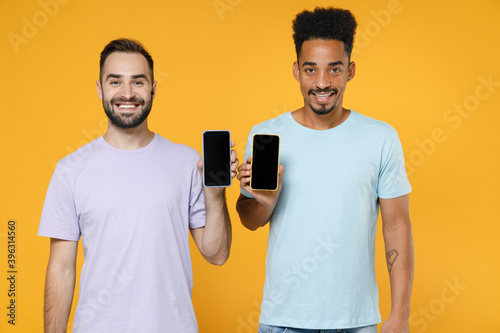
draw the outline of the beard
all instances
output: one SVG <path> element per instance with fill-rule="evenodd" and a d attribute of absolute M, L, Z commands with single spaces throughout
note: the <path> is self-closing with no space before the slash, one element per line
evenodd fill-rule
<path fill-rule="evenodd" d="M 310 104 L 310 107 L 312 111 L 318 115 L 326 115 L 328 114 L 335 109 L 336 103 L 334 105 L 329 108 L 326 107 L 326 105 L 319 107 L 321 108 L 316 108 Z"/>
<path fill-rule="evenodd" d="M 148 116 L 151 110 L 152 106 L 152 97 L 146 101 L 139 97 L 134 97 L 130 99 L 118 98 L 113 98 L 109 101 L 105 101 L 103 98 L 103 107 L 108 118 L 112 124 L 122 129 L 129 129 L 137 127 L 144 122 Z M 117 114 L 114 109 L 114 105 L 117 103 L 136 103 L 140 104 L 140 110 L 138 113 L 128 114 Z"/>
<path fill-rule="evenodd" d="M 319 107 L 314 107 L 309 101 L 308 104 L 312 111 L 318 115 L 326 115 L 333 111 L 336 107 L 337 101 L 335 101 L 335 102 L 331 107 L 327 107 L 327 105 L 322 105 Z M 338 94 L 338 90 L 334 88 L 333 89 L 323 90 L 309 90 L 308 93 L 310 95 L 314 93 L 332 93 L 332 91 L 334 95 Z"/>

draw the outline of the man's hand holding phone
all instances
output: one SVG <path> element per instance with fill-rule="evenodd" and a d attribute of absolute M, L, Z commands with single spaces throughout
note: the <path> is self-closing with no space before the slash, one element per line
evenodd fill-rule
<path fill-rule="evenodd" d="M 231 168 L 230 166 L 231 174 L 231 178 L 233 178 L 237 175 L 237 171 L 239 163 L 239 161 L 237 158 L 237 153 L 233 150 L 231 150 L 231 158 L 230 156 L 231 164 Z M 225 189 L 225 187 L 208 187 L 204 186 L 205 188 L 205 193 L 207 193 L 207 189 L 217 192 L 223 192 Z M 203 160 L 201 160 L 197 162 L 197 166 L 201 176 L 203 177 Z M 231 141 L 231 148 L 235 147 L 235 142 Z"/>
<path fill-rule="evenodd" d="M 240 187 L 253 196 L 253 199 L 241 194 L 237 203 L 237 208 L 242 224 L 247 228 L 251 230 L 255 230 L 266 225 L 271 218 L 277 203 L 282 187 L 282 182 L 284 167 L 279 164 L 279 150 L 280 140 L 279 136 L 272 134 L 255 134 L 252 138 L 252 152 L 251 157 L 248 157 L 246 163 L 241 165 L 238 170 L 238 179 L 240 182 Z"/>
<path fill-rule="evenodd" d="M 197 166 L 203 181 L 205 196 L 210 195 L 217 195 L 224 192 L 224 188 L 231 185 L 231 181 L 236 175 L 239 162 L 236 153 L 232 148 L 235 146 L 235 142 L 231 141 L 229 131 L 205 131 L 203 134 L 203 159 L 198 162 Z"/>
<path fill-rule="evenodd" d="M 237 179 L 240 181 L 240 187 L 252 195 L 259 204 L 265 207 L 273 207 L 275 206 L 282 188 L 282 179 L 284 171 L 283 165 L 279 165 L 278 170 L 278 185 L 276 191 L 262 190 L 255 190 L 250 187 L 250 179 L 252 167 L 252 163 L 251 157 L 248 157 L 247 162 L 239 166 Z"/>

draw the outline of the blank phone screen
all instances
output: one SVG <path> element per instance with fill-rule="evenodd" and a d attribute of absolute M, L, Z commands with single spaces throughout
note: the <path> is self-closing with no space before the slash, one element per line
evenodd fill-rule
<path fill-rule="evenodd" d="M 230 134 L 229 131 L 205 131 L 203 134 L 203 163 L 204 185 L 207 186 L 222 187 L 231 185 L 231 164 L 230 160 L 231 152 Z"/>
<path fill-rule="evenodd" d="M 279 147 L 280 139 L 278 135 L 264 134 L 255 134 L 253 137 L 252 152 L 252 167 L 250 185 L 251 188 L 257 190 L 276 190 L 278 186 Z"/>

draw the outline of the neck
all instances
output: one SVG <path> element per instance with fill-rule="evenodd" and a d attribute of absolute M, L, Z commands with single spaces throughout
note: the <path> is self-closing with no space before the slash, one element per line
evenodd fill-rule
<path fill-rule="evenodd" d="M 147 125 L 147 119 L 141 124 L 135 128 L 127 129 L 123 129 L 118 127 L 114 125 L 108 120 L 108 128 L 107 132 L 103 135 L 104 140 L 110 145 L 115 148 L 125 150 L 133 150 L 138 149 L 144 147 L 150 143 L 154 136 L 154 133 L 150 131 Z"/>
<path fill-rule="evenodd" d="M 292 113 L 293 119 L 303 126 L 313 129 L 318 130 L 323 130 L 330 129 L 339 125 L 345 121 L 348 117 L 351 110 L 345 109 L 341 106 L 332 110 L 329 114 L 323 115 L 319 115 L 306 106 L 305 106 L 297 110 Z"/>

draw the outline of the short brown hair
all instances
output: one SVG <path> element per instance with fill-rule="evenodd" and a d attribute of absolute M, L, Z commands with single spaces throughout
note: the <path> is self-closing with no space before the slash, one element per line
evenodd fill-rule
<path fill-rule="evenodd" d="M 109 55 L 115 52 L 134 53 L 139 53 L 144 56 L 148 63 L 152 82 L 154 82 L 154 65 L 152 57 L 149 53 L 139 41 L 133 39 L 125 38 L 121 38 L 112 41 L 107 44 L 104 48 L 100 55 L 100 73 L 99 77 L 101 82 L 102 80 L 103 68 L 105 61 Z"/>

